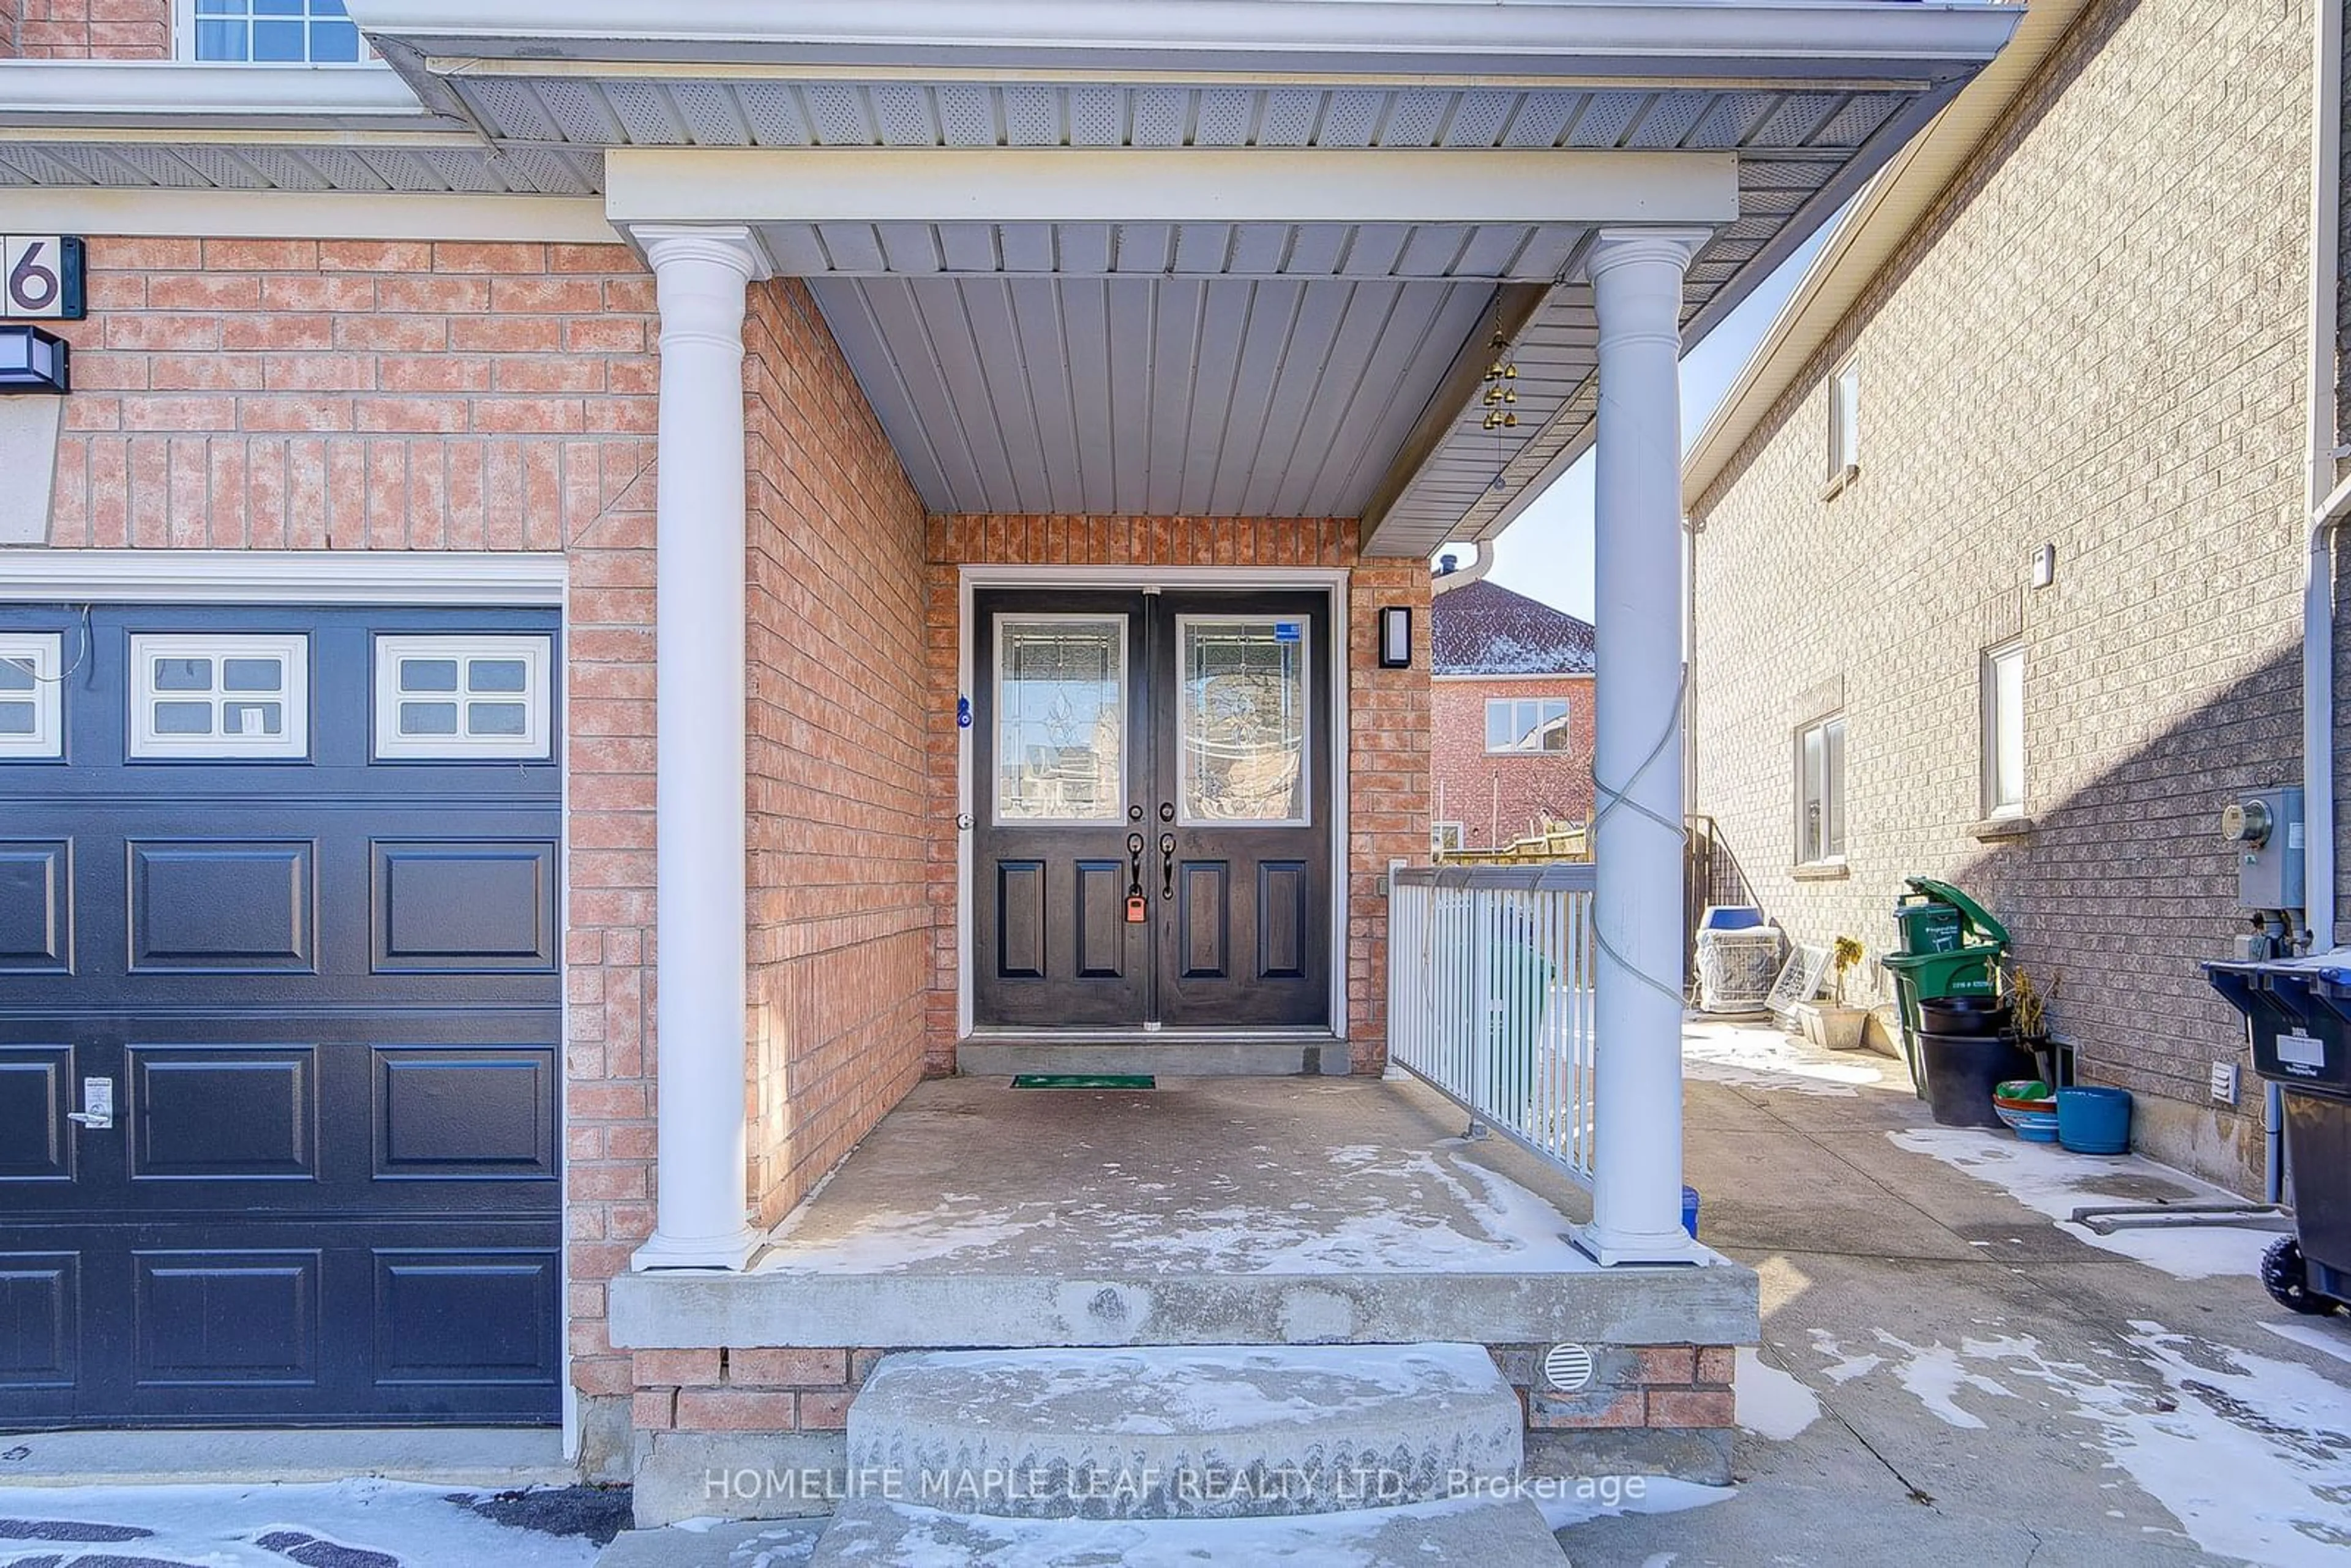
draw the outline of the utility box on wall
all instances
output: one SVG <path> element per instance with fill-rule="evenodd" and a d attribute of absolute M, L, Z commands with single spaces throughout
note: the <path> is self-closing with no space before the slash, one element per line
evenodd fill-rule
<path fill-rule="evenodd" d="M 2221 832 L 2238 852 L 2239 906 L 2252 911 L 2300 911 L 2305 906 L 2304 795 L 2300 788 L 2284 787 L 2248 792 L 2222 810 Z"/>

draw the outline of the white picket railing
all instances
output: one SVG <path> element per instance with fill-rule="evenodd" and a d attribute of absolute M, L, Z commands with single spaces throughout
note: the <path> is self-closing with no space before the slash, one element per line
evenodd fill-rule
<path fill-rule="evenodd" d="M 1388 1058 L 1466 1109 L 1475 1120 L 1508 1135 L 1589 1187 L 1594 1155 L 1594 1071 L 1592 918 L 1594 867 L 1587 862 L 1520 866 L 1409 866 L 1392 872 L 1389 902 Z"/>

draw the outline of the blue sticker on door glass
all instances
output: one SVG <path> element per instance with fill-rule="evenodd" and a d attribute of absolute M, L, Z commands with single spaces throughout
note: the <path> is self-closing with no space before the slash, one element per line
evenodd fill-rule
<path fill-rule="evenodd" d="M 1298 622 L 1276 622 L 1274 629 L 1275 640 L 1279 643 L 1296 643 L 1301 641 L 1301 628 Z"/>

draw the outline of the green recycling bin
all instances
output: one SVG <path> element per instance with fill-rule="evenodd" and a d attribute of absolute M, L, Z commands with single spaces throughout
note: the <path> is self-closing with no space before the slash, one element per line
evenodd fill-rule
<path fill-rule="evenodd" d="M 1928 878 L 1907 878 L 1909 891 L 1894 914 L 1903 939 L 1903 951 L 1885 956 L 1882 962 L 1895 978 L 1906 1058 L 1921 1097 L 1926 1092 L 1918 1043 L 1920 999 L 1997 994 L 1999 963 L 2006 956 L 2010 937 L 2005 926 L 1956 886 Z"/>

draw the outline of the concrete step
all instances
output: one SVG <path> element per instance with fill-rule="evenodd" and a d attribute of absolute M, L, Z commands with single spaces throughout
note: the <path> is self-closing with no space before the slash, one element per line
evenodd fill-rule
<path fill-rule="evenodd" d="M 1490 1497 L 1299 1517 L 1199 1520 L 1019 1520 L 974 1516 L 872 1500 L 845 1503 L 819 1541 L 809 1568 L 869 1568 L 877 1564 L 951 1563 L 1007 1568 L 1094 1568 L 1113 1563 L 1126 1568 L 1199 1568 L 1200 1564 L 1291 1564 L 1313 1568 L 1563 1568 L 1569 1560 L 1531 1500 Z"/>
<path fill-rule="evenodd" d="M 1026 1074 L 1063 1075 L 1151 1075 L 1162 1078 L 1345 1075 L 1351 1071 L 1348 1043 L 1324 1035 L 1270 1035 L 1188 1040 L 1138 1034 L 1123 1040 L 1071 1040 L 1045 1037 L 982 1036 L 965 1040 L 957 1047 L 957 1072 L 963 1077 L 1001 1077 Z"/>
<path fill-rule="evenodd" d="M 884 1357 L 852 1405 L 847 1422 L 850 1474 L 893 1487 L 882 1499 L 971 1514 L 1017 1518 L 1205 1519 L 1315 1514 L 1428 1502 L 1458 1495 L 1470 1481 L 1515 1476 L 1522 1458 L 1522 1410 L 1482 1345 L 1423 1343 L 1402 1345 L 1217 1346 L 915 1352 Z"/>

